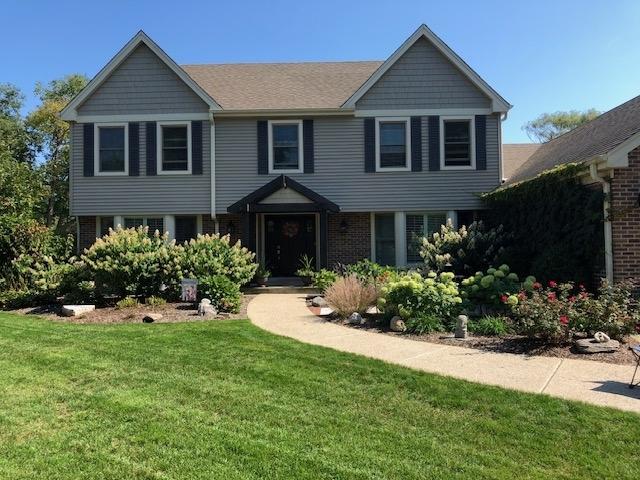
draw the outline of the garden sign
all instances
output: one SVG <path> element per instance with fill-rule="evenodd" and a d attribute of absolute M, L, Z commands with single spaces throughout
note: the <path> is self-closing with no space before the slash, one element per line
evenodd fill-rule
<path fill-rule="evenodd" d="M 186 278 L 181 281 L 181 297 L 182 301 L 189 302 L 195 302 L 197 298 L 197 279 L 188 279 Z"/>

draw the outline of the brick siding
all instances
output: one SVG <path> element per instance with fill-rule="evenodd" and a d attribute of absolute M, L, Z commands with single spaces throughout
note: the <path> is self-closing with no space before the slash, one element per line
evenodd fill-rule
<path fill-rule="evenodd" d="M 638 203 L 640 192 L 640 146 L 629 153 L 629 168 L 615 169 L 613 178 L 611 182 L 611 207 L 614 265 L 614 280 L 618 281 L 631 278 L 640 281 L 640 208 Z"/>
<path fill-rule="evenodd" d="M 86 248 L 88 248 L 95 242 L 96 238 L 96 217 L 90 216 L 82 216 L 77 218 L 79 227 L 78 250 L 80 253 Z"/>
<path fill-rule="evenodd" d="M 366 258 L 370 258 L 371 254 L 371 236 L 370 213 L 339 213 L 337 214 L 330 214 L 328 218 L 328 267 L 331 268 L 337 263 L 350 264 Z M 340 232 L 340 226 L 343 221 L 346 222 L 346 232 Z"/>
<path fill-rule="evenodd" d="M 231 242 L 234 243 L 242 238 L 242 234 L 243 220 L 241 216 L 237 214 L 223 214 L 217 216 L 217 220 L 219 225 L 219 231 L 221 235 L 225 235 L 229 233 L 229 229 L 231 228 Z"/>

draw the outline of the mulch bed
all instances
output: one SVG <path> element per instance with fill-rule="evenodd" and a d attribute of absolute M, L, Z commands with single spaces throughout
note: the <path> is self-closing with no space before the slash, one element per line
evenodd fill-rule
<path fill-rule="evenodd" d="M 581 354 L 575 352 L 571 343 L 559 345 L 550 345 L 541 340 L 515 335 L 507 335 L 500 337 L 471 336 L 464 340 L 453 339 L 453 333 L 436 333 L 420 335 L 407 333 L 400 333 L 391 331 L 386 327 L 382 327 L 375 316 L 364 317 L 365 325 L 351 325 L 342 320 L 333 317 L 329 318 L 350 328 L 363 329 L 377 333 L 420 341 L 450 345 L 481 350 L 490 352 L 532 355 L 595 361 L 617 364 L 635 364 L 636 360 L 629 347 L 640 342 L 631 338 L 624 338 L 618 351 L 610 353 Z"/>
<path fill-rule="evenodd" d="M 120 309 L 113 307 L 102 307 L 88 313 L 75 317 L 60 316 L 61 305 L 53 305 L 23 309 L 12 311 L 15 313 L 36 315 L 53 320 L 62 322 L 84 324 L 96 324 L 141 323 L 144 316 L 150 313 L 157 313 L 162 314 L 163 318 L 154 323 L 169 323 L 216 320 L 225 319 L 247 319 L 247 305 L 255 295 L 243 295 L 240 311 L 233 314 L 221 313 L 215 316 L 197 316 L 197 304 L 191 303 L 170 303 L 157 307 L 142 305 L 130 308 Z"/>

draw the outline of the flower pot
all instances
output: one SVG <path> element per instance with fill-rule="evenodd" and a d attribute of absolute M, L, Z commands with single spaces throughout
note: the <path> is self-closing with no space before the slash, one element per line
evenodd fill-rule
<path fill-rule="evenodd" d="M 258 286 L 263 287 L 267 286 L 268 278 L 263 277 L 259 277 L 255 279 Z"/>

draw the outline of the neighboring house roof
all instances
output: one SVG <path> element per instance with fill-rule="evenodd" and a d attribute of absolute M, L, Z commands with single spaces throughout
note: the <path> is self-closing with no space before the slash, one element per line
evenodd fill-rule
<path fill-rule="evenodd" d="M 507 179 L 506 185 L 512 184 L 530 179 L 545 171 L 562 164 L 585 162 L 599 156 L 607 157 L 608 166 L 626 166 L 626 156 L 629 151 L 640 145 L 640 95 L 602 114 L 593 120 L 544 144 Z"/>
<path fill-rule="evenodd" d="M 182 65 L 183 69 L 226 110 L 334 109 L 340 108 L 353 92 L 369 78 L 383 62 L 379 61 L 356 61 L 350 62 L 263 63 L 251 64 L 230 64 Z"/>
<path fill-rule="evenodd" d="M 536 143 L 516 143 L 514 144 L 503 144 L 502 149 L 503 171 L 502 173 L 503 179 L 509 179 L 519 167 L 525 163 L 542 144 Z"/>

